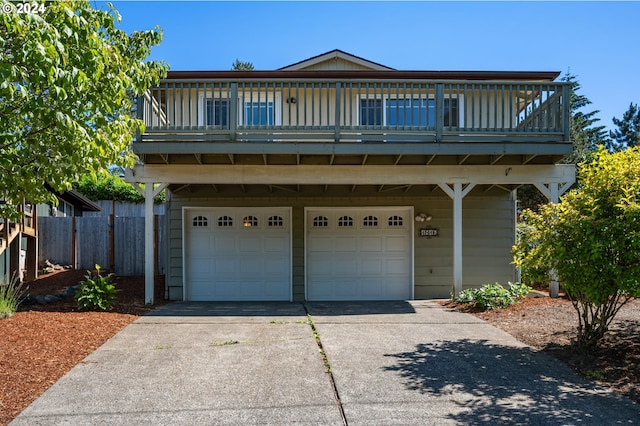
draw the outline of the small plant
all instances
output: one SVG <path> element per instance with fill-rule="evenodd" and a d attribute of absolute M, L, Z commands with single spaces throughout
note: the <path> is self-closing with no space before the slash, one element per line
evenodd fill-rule
<path fill-rule="evenodd" d="M 85 280 L 81 282 L 75 294 L 76 301 L 80 310 L 88 310 L 103 311 L 110 310 L 113 306 L 118 291 L 115 286 L 111 281 L 114 276 L 113 272 L 105 276 L 100 275 L 100 265 L 95 264 L 96 275 L 92 276 L 91 272 L 87 271 L 88 275 L 85 276 Z"/>
<path fill-rule="evenodd" d="M 210 346 L 215 346 L 213 347 L 219 346 L 223 346 L 239 344 L 240 342 L 236 340 L 226 340 L 228 341 L 220 342 L 212 342 Z"/>
<path fill-rule="evenodd" d="M 521 283 L 513 283 L 509 282 L 509 291 L 514 298 L 519 299 L 526 297 L 531 291 L 532 289 L 531 287 L 525 284 Z"/>
<path fill-rule="evenodd" d="M 15 313 L 22 299 L 25 289 L 23 289 L 23 284 L 15 276 L 7 283 L 0 283 L 0 319 L 9 317 Z"/>
<path fill-rule="evenodd" d="M 457 303 L 468 304 L 473 304 L 484 310 L 488 310 L 507 307 L 518 302 L 518 300 L 526 296 L 531 289 L 529 286 L 518 283 L 509 283 L 509 290 L 498 283 L 493 284 L 487 284 L 478 289 L 468 289 L 461 292 L 455 300 Z"/>

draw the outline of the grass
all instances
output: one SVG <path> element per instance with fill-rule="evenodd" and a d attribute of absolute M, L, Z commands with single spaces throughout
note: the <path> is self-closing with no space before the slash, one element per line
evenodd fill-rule
<path fill-rule="evenodd" d="M 234 345 L 239 343 L 239 341 L 235 340 L 226 340 L 228 341 L 220 342 L 213 342 L 209 345 L 212 346 L 221 346 Z"/>
<path fill-rule="evenodd" d="M 23 287 L 23 283 L 19 282 L 17 278 L 13 277 L 8 283 L 0 283 L 0 319 L 9 317 L 15 313 L 22 299 L 22 297 L 26 289 Z"/>

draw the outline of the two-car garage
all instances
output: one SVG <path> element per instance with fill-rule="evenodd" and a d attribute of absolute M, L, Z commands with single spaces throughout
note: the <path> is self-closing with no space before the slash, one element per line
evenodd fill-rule
<path fill-rule="evenodd" d="M 291 207 L 184 207 L 183 212 L 183 252 L 184 300 L 200 301 L 288 301 L 293 299 L 293 269 L 304 271 L 305 300 L 403 300 L 413 298 L 412 207 L 347 207 L 305 208 L 304 223 L 293 223 Z M 294 231 L 298 226 L 304 234 L 304 264 L 294 268 L 292 245 Z"/>

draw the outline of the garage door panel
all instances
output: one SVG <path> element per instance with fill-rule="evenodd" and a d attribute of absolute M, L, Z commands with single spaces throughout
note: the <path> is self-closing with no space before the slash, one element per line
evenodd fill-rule
<path fill-rule="evenodd" d="M 344 275 L 355 276 L 358 271 L 358 260 L 355 258 L 344 258 L 340 259 L 333 259 L 333 266 L 332 271 L 336 274 L 340 275 Z"/>
<path fill-rule="evenodd" d="M 263 239 L 264 249 L 265 252 L 271 252 L 280 253 L 284 251 L 288 251 L 289 239 L 287 238 L 275 236 L 268 236 Z"/>
<path fill-rule="evenodd" d="M 358 252 L 358 248 L 357 239 L 352 237 L 335 237 L 333 241 L 333 250 L 337 252 L 351 252 L 353 253 Z"/>
<path fill-rule="evenodd" d="M 404 236 L 392 236 L 384 238 L 384 250 L 387 252 L 406 252 L 408 248 L 407 245 L 407 238 Z"/>
<path fill-rule="evenodd" d="M 384 261 L 386 274 L 391 275 L 406 275 L 410 267 L 409 260 L 405 258 L 395 259 L 387 259 Z"/>
<path fill-rule="evenodd" d="M 381 237 L 371 236 L 373 237 L 359 237 L 359 250 L 362 252 L 381 252 L 383 246 Z"/>
<path fill-rule="evenodd" d="M 213 241 L 213 249 L 216 254 L 221 254 L 228 253 L 233 254 L 237 251 L 236 244 L 236 238 L 232 235 L 227 235 L 225 232 L 225 235 L 217 235 L 214 237 L 212 237 Z"/>
<path fill-rule="evenodd" d="M 279 259 L 266 259 L 264 266 L 264 270 L 267 275 L 277 274 L 278 275 L 284 275 L 288 273 L 289 269 L 289 262 L 285 260 Z"/>
<path fill-rule="evenodd" d="M 412 209 L 408 207 L 368 207 L 364 208 L 307 208 L 306 213 L 306 290 L 308 300 L 403 300 L 412 298 L 412 269 L 413 261 L 411 231 Z M 315 226 L 314 218 L 327 218 L 326 224 Z M 340 220 L 344 225 L 346 216 L 352 218 L 353 226 L 340 226 Z"/>
<path fill-rule="evenodd" d="M 258 235 L 242 235 L 239 239 L 238 243 L 239 247 L 239 251 L 242 253 L 259 253 L 263 251 L 263 237 Z M 248 232 L 255 232 L 255 230 L 252 230 Z"/>
<path fill-rule="evenodd" d="M 368 259 L 366 258 L 361 260 L 361 270 L 360 268 L 362 274 L 379 274 L 383 273 L 382 262 L 380 258 L 377 257 L 373 259 Z"/>

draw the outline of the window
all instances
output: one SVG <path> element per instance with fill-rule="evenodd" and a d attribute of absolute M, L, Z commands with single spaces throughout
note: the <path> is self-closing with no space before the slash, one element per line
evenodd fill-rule
<path fill-rule="evenodd" d="M 218 220 L 218 226 L 221 227 L 229 227 L 233 226 L 233 218 L 228 216 L 221 216 Z"/>
<path fill-rule="evenodd" d="M 243 218 L 242 223 L 243 227 L 254 227 L 258 226 L 258 221 L 257 217 L 253 216 L 247 216 Z"/>
<path fill-rule="evenodd" d="M 366 227 L 377 227 L 378 225 L 378 218 L 374 216 L 366 216 L 363 220 L 363 226 Z"/>
<path fill-rule="evenodd" d="M 388 226 L 391 227 L 399 227 L 403 226 L 403 218 L 400 216 L 395 215 L 388 218 Z"/>
<path fill-rule="evenodd" d="M 343 216 L 338 219 L 338 227 L 352 227 L 353 225 L 353 218 L 349 216 Z"/>
<path fill-rule="evenodd" d="M 382 117 L 382 99 L 361 99 L 360 108 L 360 124 L 363 125 L 378 125 L 378 126 L 383 124 Z"/>
<path fill-rule="evenodd" d="M 229 99 L 209 99 L 211 98 L 205 100 L 206 110 L 205 112 L 206 116 L 206 126 L 221 126 L 226 127 L 229 123 Z"/>
<path fill-rule="evenodd" d="M 278 216 L 270 216 L 268 220 L 268 226 L 271 227 L 280 227 L 284 226 L 284 222 L 282 217 Z"/>
<path fill-rule="evenodd" d="M 268 125 L 273 126 L 275 121 L 274 106 L 273 100 L 266 102 L 245 102 L 245 112 L 244 123 L 245 125 L 264 126 Z"/>
<path fill-rule="evenodd" d="M 435 99 L 417 98 L 412 99 L 392 98 L 385 98 L 383 111 L 383 99 L 360 99 L 360 125 L 369 125 L 404 126 L 425 127 L 431 127 L 435 126 Z M 444 115 L 444 126 L 451 127 L 455 127 L 459 126 L 458 98 L 446 98 L 443 103 Z"/>
<path fill-rule="evenodd" d="M 207 217 L 203 216 L 197 216 L 193 218 L 193 223 L 192 221 L 193 227 L 204 227 L 208 226 L 208 221 Z"/>
<path fill-rule="evenodd" d="M 386 104 L 387 124 L 393 126 L 421 126 L 419 127 L 433 126 L 435 122 L 435 100 L 431 99 L 388 99 Z"/>
<path fill-rule="evenodd" d="M 324 216 L 315 216 L 313 220 L 313 226 L 316 227 L 328 227 L 328 218 Z"/>

